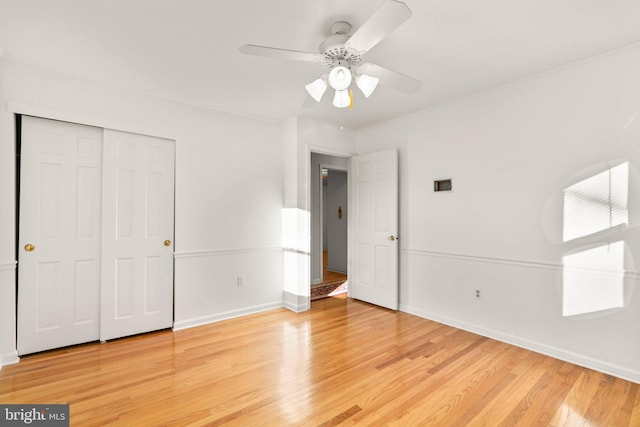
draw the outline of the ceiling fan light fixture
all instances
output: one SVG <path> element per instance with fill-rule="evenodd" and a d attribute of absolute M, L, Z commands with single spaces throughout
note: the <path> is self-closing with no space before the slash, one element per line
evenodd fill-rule
<path fill-rule="evenodd" d="M 367 99 L 375 90 L 381 76 L 386 86 L 395 88 L 407 94 L 415 93 L 420 89 L 422 82 L 389 69 L 370 63 L 361 63 L 362 56 L 384 39 L 412 16 L 411 9 L 401 0 L 378 0 L 381 4 L 370 17 L 365 20 L 354 33 L 351 24 L 345 21 L 334 22 L 331 28 L 331 35 L 321 43 L 317 53 L 249 44 L 245 44 L 239 47 L 239 51 L 244 54 L 299 61 L 320 63 L 328 68 L 329 72 L 305 86 L 310 96 L 320 103 L 329 85 L 335 91 L 333 105 L 339 108 L 353 107 L 353 94 L 352 83 L 356 83 L 358 87 Z M 376 78 L 364 72 L 370 71 Z"/>
<path fill-rule="evenodd" d="M 324 93 L 326 92 L 327 86 L 326 82 L 323 79 L 319 78 L 312 82 L 306 85 L 305 87 L 310 96 L 314 98 L 318 102 L 320 102 Z"/>
<path fill-rule="evenodd" d="M 352 80 L 352 76 L 350 70 L 342 65 L 338 65 L 331 70 L 329 74 L 329 83 L 334 90 L 338 91 L 342 91 L 347 89 L 350 85 Z"/>
<path fill-rule="evenodd" d="M 380 78 L 376 77 L 370 76 L 366 74 L 362 74 L 356 78 L 356 83 L 358 87 L 362 92 L 367 99 L 372 93 L 373 93 L 377 86 Z"/>
<path fill-rule="evenodd" d="M 338 108 L 344 108 L 349 106 L 351 102 L 348 90 L 344 89 L 345 90 L 336 90 L 334 96 L 333 105 Z"/>

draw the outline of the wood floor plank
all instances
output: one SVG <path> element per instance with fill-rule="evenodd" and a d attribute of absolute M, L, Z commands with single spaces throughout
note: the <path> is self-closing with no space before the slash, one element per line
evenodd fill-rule
<path fill-rule="evenodd" d="M 624 425 L 628 424 L 631 417 L 635 400 L 637 389 L 628 382 L 605 374 L 600 374 L 601 381 L 587 412 L 585 418 L 596 424 L 607 425 Z M 618 403 L 613 411 L 609 406 L 613 400 Z"/>
<path fill-rule="evenodd" d="M 564 400 L 550 421 L 550 426 L 586 426 L 590 425 L 586 418 L 586 414 L 596 393 L 601 380 L 601 374 L 597 372 L 589 370 L 583 370 Z"/>
<path fill-rule="evenodd" d="M 20 363 L 0 369 L 0 403 L 70 403 L 71 424 L 84 426 L 227 425 L 324 426 L 339 425 L 433 425 L 456 426 L 541 425 L 640 426 L 640 385 L 404 313 L 392 311 L 342 297 L 314 301 L 311 311 L 300 313 L 279 309 L 180 331 L 161 331 L 100 344 L 92 343 L 23 357 Z"/>
<path fill-rule="evenodd" d="M 523 426 L 538 425 L 548 425 L 554 414 L 556 409 L 565 398 L 571 387 L 575 382 L 579 376 L 583 368 L 560 361 L 554 361 L 544 374 L 522 399 L 509 415 L 500 425 L 505 427 L 521 425 Z"/>
<path fill-rule="evenodd" d="M 431 425 L 466 425 L 468 421 L 474 418 L 478 409 L 493 399 L 497 393 L 495 389 L 496 384 L 503 386 L 508 382 L 502 380 L 507 376 L 512 377 L 510 371 L 513 367 L 511 360 L 513 347 L 494 341 L 482 338 L 479 345 L 470 346 L 462 352 L 467 359 L 460 357 L 452 357 L 445 364 L 444 368 L 435 372 L 432 368 L 428 371 L 435 374 L 431 378 L 433 388 L 427 393 L 422 393 L 416 401 L 412 402 L 412 406 L 402 417 L 398 417 L 393 411 L 389 411 L 388 418 L 384 420 L 384 424 L 403 426 L 420 424 Z M 458 420 L 463 417 L 467 419 L 463 422 Z M 473 363 L 468 362 L 473 359 Z"/>
<path fill-rule="evenodd" d="M 413 361 L 405 358 L 398 362 L 393 369 L 377 370 L 372 377 L 363 377 L 351 382 L 345 392 L 353 397 L 353 401 L 362 409 L 348 419 L 347 424 L 353 424 L 365 420 L 370 423 L 372 414 L 381 415 L 386 407 L 392 406 L 400 411 L 400 402 L 406 399 L 408 390 L 418 393 L 422 392 L 431 375 L 428 371 L 428 366 L 424 360 Z M 344 395 L 334 391 L 333 397 L 318 411 L 321 415 L 324 411 L 330 411 L 332 407 L 343 405 Z M 317 425 L 322 415 L 309 418 L 305 424 L 310 426 Z"/>
<path fill-rule="evenodd" d="M 635 403 L 630 420 L 629 425 L 634 426 L 640 426 L 640 390 L 636 390 L 636 399 Z"/>

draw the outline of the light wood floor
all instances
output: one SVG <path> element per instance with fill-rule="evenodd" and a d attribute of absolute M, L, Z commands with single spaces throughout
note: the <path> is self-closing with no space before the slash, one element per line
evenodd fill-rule
<path fill-rule="evenodd" d="M 323 280 L 321 284 L 334 283 L 340 281 L 346 281 L 348 275 L 328 270 L 328 251 L 323 251 Z"/>
<path fill-rule="evenodd" d="M 316 303 L 311 311 L 299 314 L 282 309 L 176 332 L 165 331 L 99 344 L 91 344 L 24 357 L 19 364 L 0 369 L 0 403 L 70 403 L 71 425 L 115 425 L 138 426 L 165 425 L 272 425 L 281 426 L 353 424 L 373 425 L 506 426 L 640 426 L 640 398 L 639 385 L 400 312 L 394 312 L 349 299 L 327 298 Z"/>

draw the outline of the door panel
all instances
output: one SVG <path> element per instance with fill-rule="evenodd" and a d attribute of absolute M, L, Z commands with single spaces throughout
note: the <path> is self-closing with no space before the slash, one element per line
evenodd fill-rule
<path fill-rule="evenodd" d="M 352 180 L 353 196 L 352 211 L 355 209 L 352 234 L 354 238 L 352 263 L 356 265 L 352 270 L 355 274 L 350 275 L 349 286 L 349 293 L 351 297 L 396 310 L 398 309 L 398 162 L 396 150 L 387 150 L 379 152 L 352 157 L 352 166 L 353 176 Z"/>
<path fill-rule="evenodd" d="M 22 120 L 22 131 L 19 251 L 18 259 L 18 353 L 25 354 L 95 340 L 99 333 L 100 239 L 102 140 L 102 130 L 98 128 L 24 116 Z M 34 245 L 32 251 L 25 251 L 26 244 Z"/>
<path fill-rule="evenodd" d="M 174 143 L 168 140 L 105 129 L 103 191 L 105 195 L 103 215 L 103 253 L 101 333 L 99 339 L 104 340 L 170 327 L 173 322 L 173 259 L 174 183 Z"/>

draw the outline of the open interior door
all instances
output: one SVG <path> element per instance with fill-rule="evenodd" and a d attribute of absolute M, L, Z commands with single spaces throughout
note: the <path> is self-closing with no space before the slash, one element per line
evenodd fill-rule
<path fill-rule="evenodd" d="M 351 160 L 352 182 L 351 201 L 352 210 L 351 221 L 351 264 L 349 268 L 349 296 L 353 298 L 395 310 L 397 310 L 399 302 L 398 291 L 398 155 L 395 149 L 355 156 Z"/>

